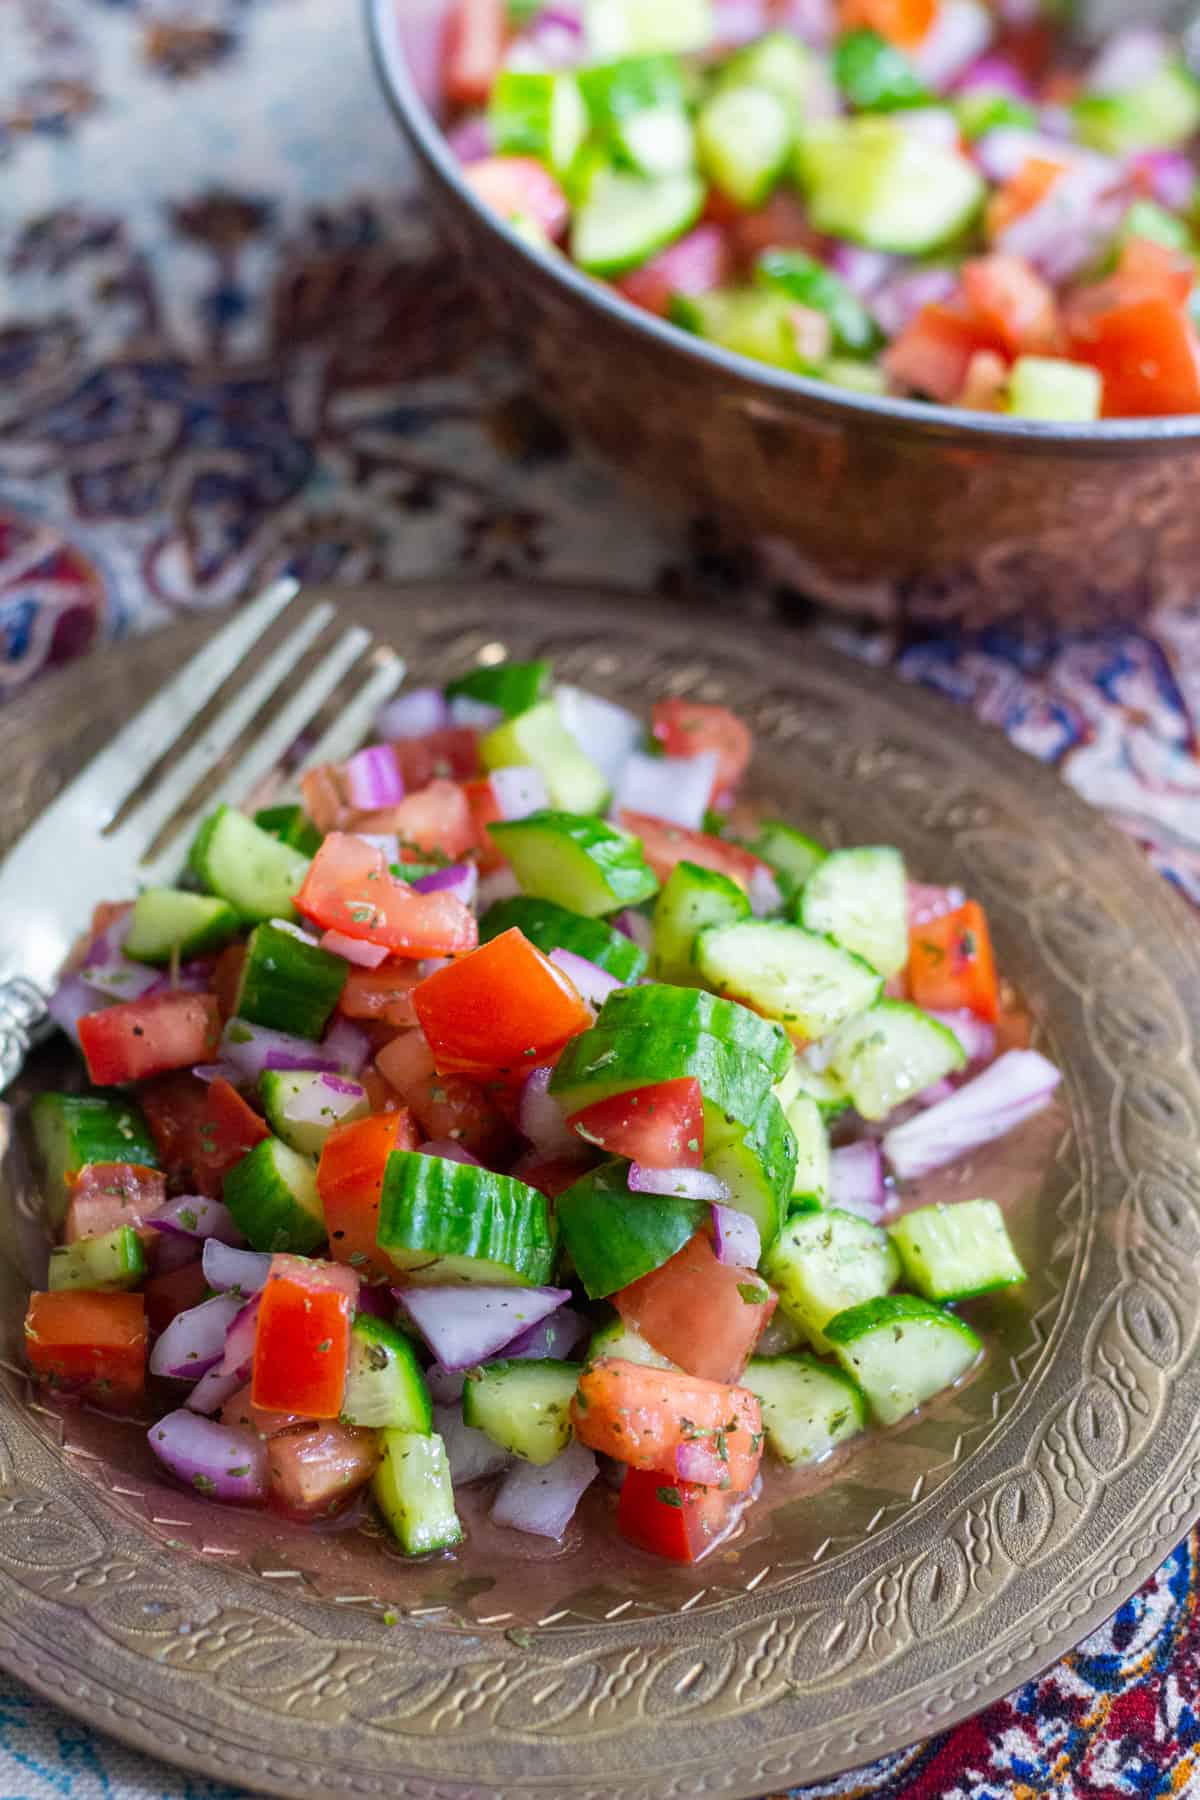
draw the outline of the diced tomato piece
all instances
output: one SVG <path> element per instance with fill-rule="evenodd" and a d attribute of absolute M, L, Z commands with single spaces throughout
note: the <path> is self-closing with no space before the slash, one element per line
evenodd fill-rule
<path fill-rule="evenodd" d="M 574 1160 L 541 1158 L 531 1150 L 518 1159 L 510 1171 L 515 1178 L 554 1200 L 582 1177 L 586 1165 Z"/>
<path fill-rule="evenodd" d="M 142 1289 L 148 1326 L 158 1336 L 178 1314 L 202 1302 L 210 1292 L 199 1256 L 184 1265 L 151 1276 Z"/>
<path fill-rule="evenodd" d="M 1010 378 L 1010 365 L 1000 353 L 989 350 L 979 350 L 972 356 L 962 390 L 954 403 L 970 410 L 997 412 L 1004 410 Z"/>
<path fill-rule="evenodd" d="M 1066 171 L 1066 165 L 1060 161 L 1042 156 L 1031 156 L 1026 159 L 1011 178 L 991 196 L 985 212 L 985 229 L 989 241 L 995 242 L 1019 219 L 1040 205 Z"/>
<path fill-rule="evenodd" d="M 681 1563 L 694 1563 L 726 1534 L 745 1501 L 730 1491 L 667 1478 L 655 1471 L 630 1468 L 623 1479 L 618 1508 L 618 1531 L 626 1541 L 653 1554 Z"/>
<path fill-rule="evenodd" d="M 216 999 L 210 995 L 170 992 L 118 1004 L 80 1018 L 78 1031 L 90 1078 L 98 1086 L 108 1086 L 150 1077 L 213 1059 L 219 1043 L 221 1026 Z"/>
<path fill-rule="evenodd" d="M 411 962 L 389 961 L 373 970 L 352 966 L 338 1002 L 338 1009 L 345 1017 L 384 1024 L 396 1030 L 416 1025 L 417 1018 L 412 999 L 412 991 L 422 979 L 419 968 Z"/>
<path fill-rule="evenodd" d="M 733 271 L 728 237 L 720 227 L 710 222 L 702 222 L 691 231 L 618 280 L 616 286 L 624 296 L 635 304 L 660 317 L 668 316 L 672 299 L 676 294 L 689 295 L 703 294 L 721 286 Z"/>
<path fill-rule="evenodd" d="M 304 772 L 300 779 L 301 796 L 305 811 L 321 834 L 346 828 L 352 813 L 344 773 L 339 765 L 327 764 L 317 766 Z"/>
<path fill-rule="evenodd" d="M 402 1103 L 397 1092 L 373 1064 L 368 1064 L 356 1077 L 365 1092 L 368 1106 L 372 1114 L 384 1112 L 395 1112 L 401 1108 Z"/>
<path fill-rule="evenodd" d="M 335 1419 L 341 1411 L 349 1358 L 350 1328 L 358 1285 L 357 1275 L 343 1265 L 284 1254 L 274 1255 L 259 1307 L 255 1337 L 252 1378 L 252 1403 L 270 1412 L 295 1412 L 312 1419 Z"/>
<path fill-rule="evenodd" d="M 1125 298 L 1144 297 L 1152 293 L 1182 306 L 1188 301 L 1196 281 L 1196 264 L 1190 256 L 1144 238 L 1133 238 L 1123 247 L 1115 278 L 1116 290 Z"/>
<path fill-rule="evenodd" d="M 267 1451 L 271 1499 L 289 1516 L 302 1519 L 335 1515 L 373 1475 L 380 1459 L 377 1433 L 372 1430 L 358 1429 L 334 1422 L 303 1430 L 294 1428 L 269 1435 Z"/>
<path fill-rule="evenodd" d="M 944 404 L 952 404 L 964 387 L 973 357 L 979 350 L 999 348 L 986 329 L 961 306 L 935 303 L 924 306 L 894 340 L 882 357 L 887 372 L 895 384 Z"/>
<path fill-rule="evenodd" d="M 382 1076 L 402 1098 L 411 1087 L 419 1085 L 434 1074 L 434 1061 L 433 1054 L 424 1035 L 419 1029 L 400 1032 L 376 1056 L 376 1066 Z"/>
<path fill-rule="evenodd" d="M 547 168 L 533 157 L 493 155 L 469 164 L 461 170 L 463 179 L 489 207 L 505 220 L 526 216 L 535 220 L 552 240 L 559 238 L 565 229 L 571 210 L 564 190 Z"/>
<path fill-rule="evenodd" d="M 762 1422 L 758 1399 L 746 1389 L 611 1358 L 601 1358 L 584 1369 L 570 1410 L 576 1433 L 581 1442 L 635 1468 L 656 1470 L 671 1479 L 701 1480 L 740 1493 L 751 1488 L 762 1458 Z"/>
<path fill-rule="evenodd" d="M 1148 293 L 1100 310 L 1073 308 L 1069 321 L 1071 356 L 1098 369 L 1103 378 L 1103 412 L 1105 417 L 1147 417 L 1200 412 L 1200 338 L 1185 306 L 1164 295 Z"/>
<path fill-rule="evenodd" d="M 930 29 L 939 12 L 939 0 L 841 0 L 839 11 L 842 31 L 865 28 L 876 32 L 898 46 L 910 50 L 920 45 Z"/>
<path fill-rule="evenodd" d="M 445 892 L 421 894 L 391 877 L 382 851 L 347 833 L 328 834 L 314 858 L 295 903 L 300 911 L 325 929 L 387 946 L 391 951 L 418 958 L 474 949 L 479 939 L 475 916 L 456 898 Z"/>
<path fill-rule="evenodd" d="M 265 1121 L 227 1080 L 219 1079 L 209 1084 L 204 1120 L 201 1126 L 201 1153 L 206 1167 L 222 1178 L 252 1149 L 271 1135 Z"/>
<path fill-rule="evenodd" d="M 555 1058 L 569 1039 L 588 1029 L 594 1017 L 568 977 L 514 927 L 467 955 L 438 970 L 413 990 L 413 1005 L 440 1074 L 463 1073 L 486 1077 L 498 1074 L 522 1074 Z"/>
<path fill-rule="evenodd" d="M 212 982 L 212 988 L 217 1000 L 221 1018 L 224 1022 L 236 1014 L 237 1002 L 246 955 L 246 946 L 238 941 L 227 946 L 220 954 L 216 961 Z"/>
<path fill-rule="evenodd" d="M 503 816 L 490 776 L 486 776 L 463 783 L 463 792 L 470 811 L 478 848 L 478 866 L 481 874 L 488 874 L 503 866 L 506 859 L 490 837 L 488 828 Z"/>
<path fill-rule="evenodd" d="M 488 1166 L 497 1167 L 506 1162 L 516 1147 L 518 1135 L 500 1103 L 501 1096 L 486 1092 L 478 1082 L 464 1075 L 431 1075 L 411 1081 L 401 1094 L 427 1140 L 453 1140 Z"/>
<path fill-rule="evenodd" d="M 317 1183 L 329 1236 L 331 1257 L 358 1270 L 365 1279 L 384 1278 L 395 1271 L 376 1246 L 377 1221 L 385 1166 L 391 1151 L 417 1149 L 420 1140 L 409 1112 L 402 1107 L 395 1111 L 382 1113 L 335 1127 L 326 1140 L 317 1169 Z"/>
<path fill-rule="evenodd" d="M 969 1010 L 994 1023 L 999 1012 L 999 986 L 986 914 L 976 902 L 970 901 L 958 909 L 923 924 L 911 931 L 908 970 L 908 990 L 916 1006 L 939 1011 Z"/>
<path fill-rule="evenodd" d="M 100 901 L 93 907 L 89 941 L 99 936 L 112 925 L 125 918 L 133 909 L 133 902 L 129 901 L 114 902 Z"/>
<path fill-rule="evenodd" d="M 726 219 L 730 226 L 730 240 L 734 262 L 741 271 L 749 272 L 763 251 L 772 248 L 793 248 L 820 257 L 827 247 L 827 241 L 814 229 L 807 209 L 798 195 L 784 186 L 779 186 L 761 208 L 746 211 L 729 201 Z M 720 222 L 722 211 L 710 207 L 708 215 Z"/>
<path fill-rule="evenodd" d="M 965 298 L 974 317 L 1000 341 L 1000 347 L 1011 357 L 1027 354 L 1053 354 L 1060 345 L 1060 329 L 1055 291 L 1026 261 L 1015 256 L 997 253 L 965 262 L 962 273 Z"/>
<path fill-rule="evenodd" d="M 157 1078 L 142 1089 L 139 1096 L 158 1154 L 160 1165 L 169 1176 L 177 1178 L 193 1175 L 194 1152 L 199 1148 L 199 1132 L 205 1118 L 207 1103 L 207 1088 L 197 1077 L 180 1072 Z"/>
<path fill-rule="evenodd" d="M 300 1425 L 308 1425 L 314 1422 L 298 1414 L 269 1412 L 253 1405 L 251 1385 L 247 1383 L 225 1402 L 220 1411 L 221 1423 L 229 1426 L 253 1429 L 259 1436 L 267 1437 Z"/>
<path fill-rule="evenodd" d="M 375 834 L 396 833 L 403 849 L 412 855 L 431 853 L 455 861 L 476 847 L 477 837 L 470 807 L 461 787 L 454 781 L 435 780 L 419 791 L 411 793 L 396 805 L 368 813 L 354 813 L 352 829 Z"/>
<path fill-rule="evenodd" d="M 419 738 L 394 740 L 391 746 L 408 795 L 422 789 L 436 780 L 468 781 L 480 774 L 479 733 L 472 728 L 451 726 L 442 728 Z"/>
<path fill-rule="evenodd" d="M 79 1396 L 107 1410 L 125 1411 L 139 1403 L 144 1391 L 147 1333 L 145 1305 L 141 1294 L 67 1290 L 31 1294 L 25 1319 L 24 1337 L 27 1359 L 37 1378 L 57 1391 Z"/>
<path fill-rule="evenodd" d="M 621 825 L 640 839 L 647 862 L 660 882 L 665 882 L 678 862 L 687 860 L 726 876 L 748 891 L 754 878 L 774 880 L 770 866 L 748 850 L 719 838 L 664 822 L 649 815 L 625 810 L 619 816 Z"/>
<path fill-rule="evenodd" d="M 753 739 L 749 727 L 729 709 L 720 705 L 673 698 L 658 701 L 652 709 L 652 733 L 668 756 L 681 759 L 716 751 L 718 762 L 712 790 L 712 804 L 726 803 L 741 785 L 753 752 Z"/>
<path fill-rule="evenodd" d="M 103 1235 L 127 1225 L 139 1228 L 166 1202 L 166 1177 L 161 1171 L 140 1165 L 109 1163 L 84 1165 L 71 1183 L 71 1195 L 64 1225 L 63 1237 L 66 1243 Z M 144 1244 L 152 1242 L 157 1235 L 153 1230 L 138 1230 Z"/>
<path fill-rule="evenodd" d="M 500 68 L 507 37 L 507 16 L 503 0 L 454 0 L 447 22 L 442 75 L 443 90 L 447 101 L 459 106 L 481 106 L 485 104 Z"/>
<path fill-rule="evenodd" d="M 670 1260 L 613 1296 L 613 1303 L 624 1320 L 657 1350 L 689 1374 L 725 1384 L 739 1381 L 759 1336 L 775 1310 L 776 1296 L 754 1271 L 718 1262 L 708 1235 L 700 1231 Z"/>
<path fill-rule="evenodd" d="M 656 1168 L 700 1168 L 703 1154 L 703 1104 L 700 1084 L 697 1078 L 678 1078 L 599 1100 L 571 1116 L 569 1123 L 583 1138 L 610 1153 Z"/>

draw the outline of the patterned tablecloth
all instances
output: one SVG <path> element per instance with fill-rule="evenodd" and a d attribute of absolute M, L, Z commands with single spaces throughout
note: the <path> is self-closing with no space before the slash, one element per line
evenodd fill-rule
<path fill-rule="evenodd" d="M 657 591 L 699 590 L 727 604 L 802 606 L 802 597 L 775 591 L 749 554 L 712 542 L 701 523 L 656 521 L 564 439 L 496 347 L 456 268 L 432 242 L 410 171 L 369 72 L 355 0 L 0 0 L 0 686 L 5 694 L 96 641 L 232 602 L 280 568 L 338 583 L 445 571 L 598 578 Z M 1200 605 L 1130 631 L 1064 637 L 1030 628 L 906 639 L 813 620 L 850 649 L 956 698 L 1048 762 L 1141 842 L 1157 868 L 1200 906 Z M 975 1800 L 1200 1794 L 1200 1542 L 1194 1534 L 1108 1626 L 1043 1678 L 947 1736 L 812 1794 Z M 233 1789 L 182 1775 L 81 1728 L 10 1680 L 0 1678 L 0 1794 L 6 1799 L 233 1795 Z"/>

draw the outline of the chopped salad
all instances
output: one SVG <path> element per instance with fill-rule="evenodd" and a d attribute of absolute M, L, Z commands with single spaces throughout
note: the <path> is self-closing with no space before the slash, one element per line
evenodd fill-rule
<path fill-rule="evenodd" d="M 1073 51 L 1033 0 L 579 0 L 455 0 L 445 45 L 443 86 L 452 114 L 450 138 L 471 188 L 529 241 L 614 287 L 630 301 L 727 350 L 864 395 L 892 395 L 1057 423 L 1200 412 L 1196 151 L 1200 122 L 1200 86 L 1178 41 L 1138 25 L 1122 28 L 1090 58 Z"/>
<path fill-rule="evenodd" d="M 1005 1001 L 982 908 L 958 890 L 914 884 L 895 847 L 827 848 L 782 821 L 757 819 L 738 799 L 753 747 L 748 727 L 724 706 L 669 696 L 644 723 L 622 705 L 554 681 L 548 664 L 502 661 L 388 704 L 372 746 L 302 776 L 301 799 L 250 815 L 221 805 L 197 832 L 180 885 L 101 907 L 51 1006 L 80 1051 L 90 1090 L 39 1094 L 31 1110 L 48 1214 L 58 1240 L 24 1326 L 32 1374 L 60 1397 L 145 1417 L 150 1449 L 170 1475 L 219 1504 L 269 1505 L 300 1521 L 336 1515 L 366 1489 L 407 1556 L 450 1550 L 464 1535 L 455 1498 L 465 1484 L 492 1481 L 491 1520 L 517 1531 L 560 1539 L 595 1478 L 611 1531 L 660 1556 L 691 1562 L 729 1535 L 760 1491 L 762 1464 L 813 1465 L 870 1427 L 891 1425 L 971 1373 L 984 1349 L 961 1304 L 1025 1278 L 999 1206 L 986 1196 L 928 1206 L 905 1185 L 1012 1130 L 1050 1103 L 1059 1074 L 1035 1049 L 1005 1047 Z"/>

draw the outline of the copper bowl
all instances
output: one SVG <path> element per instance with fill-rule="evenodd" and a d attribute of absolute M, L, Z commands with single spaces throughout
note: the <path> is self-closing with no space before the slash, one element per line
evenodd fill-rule
<path fill-rule="evenodd" d="M 738 541 L 753 540 L 768 552 L 769 566 L 811 595 L 844 608 L 887 618 L 959 618 L 972 625 L 1022 611 L 1080 624 L 1140 616 L 1157 604 L 1193 598 L 1200 559 L 1200 415 L 1067 427 L 1016 421 L 902 400 L 865 398 L 744 360 L 655 319 L 560 258 L 551 259 L 527 247 L 466 186 L 437 121 L 439 46 L 449 0 L 365 0 L 375 60 L 387 96 L 423 168 L 436 206 L 498 320 L 529 360 L 539 395 L 634 479 L 642 492 L 681 501 Z"/>

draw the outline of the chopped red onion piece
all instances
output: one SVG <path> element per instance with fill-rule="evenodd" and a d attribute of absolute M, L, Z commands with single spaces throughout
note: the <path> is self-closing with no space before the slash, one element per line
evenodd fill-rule
<path fill-rule="evenodd" d="M 444 1369 L 435 1362 L 429 1366 L 425 1373 L 426 1384 L 433 1402 L 438 1405 L 446 1405 L 455 1404 L 461 1401 L 465 1383 L 465 1374 L 461 1371 L 452 1371 Z"/>
<path fill-rule="evenodd" d="M 93 989 L 116 1001 L 129 1001 L 142 997 L 160 981 L 159 971 L 119 954 L 100 963 L 86 962 L 81 971 L 82 979 Z"/>
<path fill-rule="evenodd" d="M 380 738 L 386 740 L 403 740 L 423 737 L 447 726 L 450 717 L 441 689 L 427 687 L 408 690 L 386 704 L 375 719 L 374 732 Z"/>
<path fill-rule="evenodd" d="M 549 1066 L 532 1070 L 523 1085 L 517 1111 L 518 1128 L 539 1155 L 547 1160 L 566 1159 L 587 1159 L 590 1149 L 569 1126 L 558 1102 L 548 1091 L 553 1071 Z"/>
<path fill-rule="evenodd" d="M 628 1186 L 631 1192 L 668 1196 L 677 1196 L 715 1203 L 726 1203 L 730 1197 L 728 1186 L 717 1177 L 701 1169 L 690 1168 L 656 1169 L 635 1162 L 629 1167 Z"/>
<path fill-rule="evenodd" d="M 1047 140 L 1033 127 L 1014 125 L 999 125 L 982 134 L 973 145 L 974 157 L 989 180 L 1000 183 L 1011 180 L 1030 157 L 1046 154 L 1056 161 L 1062 159 L 1060 146 Z"/>
<path fill-rule="evenodd" d="M 47 1009 L 57 1027 L 79 1048 L 78 1022 L 81 1017 L 103 1009 L 105 1004 L 96 991 L 85 982 L 79 973 L 65 975 L 48 999 Z"/>
<path fill-rule="evenodd" d="M 388 957 L 389 951 L 387 947 L 352 938 L 334 930 L 326 930 L 320 939 L 320 947 L 331 954 L 339 956 L 357 966 L 373 970 L 378 968 Z"/>
<path fill-rule="evenodd" d="M 424 893 L 447 892 L 468 907 L 473 906 L 478 895 L 479 881 L 477 864 L 465 862 L 446 866 L 420 878 L 411 884 L 415 891 Z"/>
<path fill-rule="evenodd" d="M 887 1199 L 881 1155 L 877 1142 L 864 1140 L 834 1150 L 830 1160 L 830 1206 L 857 1214 L 877 1224 L 885 1214 Z"/>
<path fill-rule="evenodd" d="M 946 268 L 916 269 L 906 268 L 882 282 L 870 298 L 870 309 L 887 337 L 897 337 L 926 305 L 944 302 L 954 294 L 957 288 L 957 277 Z"/>
<path fill-rule="evenodd" d="M 250 1430 L 222 1426 L 183 1407 L 157 1421 L 148 1431 L 148 1442 L 155 1455 L 186 1485 L 215 1501 L 257 1503 L 266 1498 L 268 1482 L 268 1457 L 266 1441 Z"/>
<path fill-rule="evenodd" d="M 650 756 L 634 749 L 626 758 L 614 786 L 614 809 L 643 813 L 686 829 L 700 830 L 711 798 L 719 760 L 716 751 L 708 751 L 691 758 Z"/>
<path fill-rule="evenodd" d="M 808 1342 L 804 1335 L 778 1306 L 760 1333 L 755 1346 L 754 1355 L 762 1357 L 771 1357 L 784 1354 Z"/>
<path fill-rule="evenodd" d="M 337 1070 L 353 1076 L 361 1071 L 370 1057 L 370 1040 L 362 1027 L 339 1015 L 327 1031 L 321 1047 Z"/>
<path fill-rule="evenodd" d="M 914 1103 L 920 1107 L 927 1107 L 939 1103 L 957 1091 L 954 1081 L 948 1077 L 944 1077 L 920 1092 Z"/>
<path fill-rule="evenodd" d="M 838 28 L 838 11 L 834 0 L 783 0 L 782 5 L 776 5 L 771 12 L 776 29 L 789 29 L 814 49 L 826 49 L 831 45 Z"/>
<path fill-rule="evenodd" d="M 565 949 L 557 948 L 550 952 L 549 959 L 568 979 L 586 1002 L 598 1011 L 611 993 L 626 984 L 587 959 Z"/>
<path fill-rule="evenodd" d="M 990 1060 L 994 1056 L 996 1047 L 996 1031 L 993 1025 L 967 1009 L 944 1012 L 929 1009 L 929 1015 L 953 1033 L 959 1042 L 969 1062 L 982 1062 Z"/>
<path fill-rule="evenodd" d="M 562 723 L 587 757 L 596 765 L 611 787 L 615 787 L 622 766 L 626 759 L 643 740 L 644 728 L 640 720 L 631 712 L 600 697 L 569 685 L 558 685 L 553 692 Z"/>
<path fill-rule="evenodd" d="M 520 885 L 511 867 L 505 865 L 484 877 L 480 880 L 477 896 L 477 910 L 481 916 L 500 901 L 517 896 L 522 892 Z"/>
<path fill-rule="evenodd" d="M 1197 183 L 1196 171 L 1188 154 L 1177 149 L 1144 152 L 1130 159 L 1129 169 L 1135 183 L 1140 179 L 1149 181 L 1153 198 L 1161 205 L 1172 211 L 1185 211 L 1195 204 Z"/>
<path fill-rule="evenodd" d="M 945 91 L 989 47 L 996 28 L 991 12 L 977 0 L 942 0 L 933 22 L 922 41 L 911 54 L 913 62 L 930 87 L 939 92 Z"/>
<path fill-rule="evenodd" d="M 900 259 L 885 252 L 874 250 L 845 241 L 835 243 L 830 260 L 835 273 L 861 298 L 868 299 L 899 266 Z"/>
<path fill-rule="evenodd" d="M 335 1124 L 366 1103 L 366 1093 L 361 1085 L 336 1074 L 324 1072 L 313 1082 L 302 1087 L 287 1100 L 284 1109 L 284 1118 L 294 1124 Z"/>
<path fill-rule="evenodd" d="M 783 905 L 783 897 L 773 872 L 767 866 L 759 865 L 753 869 L 750 876 L 748 892 L 753 915 L 757 918 L 767 917 L 781 909 Z"/>
<path fill-rule="evenodd" d="M 716 48 L 723 52 L 740 47 L 765 35 L 770 28 L 771 14 L 767 0 L 713 0 L 714 39 Z"/>
<path fill-rule="evenodd" d="M 379 1318 L 391 1323 L 394 1319 L 395 1309 L 390 1288 L 386 1283 L 365 1283 L 359 1286 L 355 1308 L 356 1312 Z"/>
<path fill-rule="evenodd" d="M 480 160 L 490 155 L 493 148 L 493 136 L 487 119 L 480 114 L 465 119 L 446 132 L 446 140 L 459 162 L 468 163 Z"/>
<path fill-rule="evenodd" d="M 599 1472 L 595 1454 L 575 1439 L 551 1463 L 541 1466 L 518 1462 L 506 1475 L 500 1486 L 489 1515 L 494 1523 L 527 1533 L 557 1540 L 562 1538 L 584 1493 Z"/>
<path fill-rule="evenodd" d="M 506 820 L 520 819 L 548 807 L 550 803 L 549 794 L 545 779 L 540 770 L 531 766 L 516 765 L 491 772 L 490 784 L 502 818 Z"/>
<path fill-rule="evenodd" d="M 505 715 L 503 709 L 465 694 L 452 696 L 448 704 L 449 719 L 452 726 L 484 733 L 491 730 L 504 721 Z"/>
<path fill-rule="evenodd" d="M 389 865 L 400 863 L 400 848 L 398 835 L 394 833 L 374 833 L 358 832 L 353 835 L 373 849 L 381 852 Z"/>
<path fill-rule="evenodd" d="M 203 1274 L 208 1285 L 219 1292 L 235 1293 L 243 1300 L 260 1291 L 267 1280 L 271 1259 L 268 1253 L 234 1247 L 214 1237 L 205 1240 L 203 1251 Z"/>
<path fill-rule="evenodd" d="M 457 1287 L 395 1288 L 393 1294 L 415 1324 L 442 1367 L 452 1371 L 474 1367 L 497 1354 L 503 1347 L 571 1298 L 569 1290 L 552 1288 L 515 1288 L 482 1284 Z"/>
<path fill-rule="evenodd" d="M 649 954 L 653 947 L 653 926 L 651 920 L 644 914 L 632 908 L 625 908 L 611 919 L 613 926 L 645 952 Z"/>
<path fill-rule="evenodd" d="M 975 93 L 998 94 L 1018 101 L 1031 102 L 1035 99 L 1035 89 L 1017 63 L 1003 53 L 991 52 L 975 59 L 954 84 L 956 93 L 962 95 Z"/>
<path fill-rule="evenodd" d="M 444 1442 L 452 1484 L 457 1487 L 491 1476 L 507 1468 L 513 1459 L 481 1430 L 464 1425 L 459 1405 L 435 1405 L 433 1409 L 433 1428 Z"/>
<path fill-rule="evenodd" d="M 185 1195 L 172 1198 L 145 1222 L 155 1229 L 168 1234 L 202 1240 L 214 1237 L 229 1245 L 241 1245 L 245 1240 L 227 1207 L 221 1202 L 199 1195 Z"/>
<path fill-rule="evenodd" d="M 561 1360 L 568 1357 L 581 1337 L 590 1329 L 589 1322 L 569 1307 L 561 1306 L 537 1325 L 532 1326 L 504 1347 L 504 1359 L 509 1360 Z"/>
<path fill-rule="evenodd" d="M 722 1480 L 728 1473 L 727 1463 L 723 1461 L 714 1445 L 703 1440 L 685 1440 L 678 1445 L 676 1452 L 676 1474 L 679 1479 L 708 1486 L 719 1486 Z"/>
<path fill-rule="evenodd" d="M 149 1365 L 151 1374 L 194 1381 L 221 1362 L 225 1349 L 227 1332 L 242 1308 L 242 1302 L 222 1293 L 176 1315 L 155 1342 L 150 1354 Z"/>
<path fill-rule="evenodd" d="M 481 1161 L 454 1139 L 431 1140 L 418 1147 L 420 1154 L 432 1156 L 445 1160 L 476 1167 L 483 1167 Z"/>
<path fill-rule="evenodd" d="M 236 1312 L 227 1332 L 220 1366 L 224 1372 L 237 1372 L 244 1381 L 249 1375 L 252 1364 L 261 1292 L 245 1300 L 235 1299 Z"/>
<path fill-rule="evenodd" d="M 1038 204 L 1012 222 L 996 239 L 996 248 L 1007 254 L 1024 257 L 1051 281 L 1062 281 L 1079 272 L 1107 245 L 1119 225 L 1128 201 L 1120 167 L 1108 158 L 1090 154 L 1079 155 Z"/>
<path fill-rule="evenodd" d="M 391 745 L 378 744 L 366 747 L 354 754 L 344 765 L 349 801 L 357 810 L 372 811 L 399 804 L 405 797 L 404 782 Z"/>
<path fill-rule="evenodd" d="M 939 887 L 909 881 L 907 888 L 908 920 L 909 929 L 929 924 L 948 913 L 958 910 L 965 904 L 966 896 L 962 889 L 955 887 Z"/>
<path fill-rule="evenodd" d="M 941 149 L 957 149 L 960 138 L 959 122 L 953 111 L 947 107 L 929 106 L 899 110 L 894 116 L 898 125 L 910 135 L 922 142 Z"/>
<path fill-rule="evenodd" d="M 175 1234 L 161 1234 L 154 1243 L 152 1253 L 155 1274 L 165 1274 L 200 1260 L 203 1240 Z"/>
<path fill-rule="evenodd" d="M 328 1048 L 291 1034 L 270 1029 L 235 1017 L 227 1022 L 222 1035 L 220 1047 L 222 1058 L 234 1064 L 247 1077 L 257 1080 L 266 1069 L 288 1071 L 337 1071 L 337 1059 Z"/>
<path fill-rule="evenodd" d="M 1045 1057 L 1032 1050 L 1010 1050 L 946 1100 L 931 1107 L 888 1132 L 883 1139 L 883 1150 L 895 1174 L 902 1179 L 918 1178 L 1011 1131 L 1048 1105 L 1061 1079 L 1060 1073 Z"/>
<path fill-rule="evenodd" d="M 180 993 L 205 993 L 211 989 L 213 974 L 212 964 L 204 961 L 193 961 L 182 965 L 173 973 L 166 971 L 160 972 L 154 982 L 144 990 L 144 997 L 152 997 L 161 993 L 175 992 Z"/>
<path fill-rule="evenodd" d="M 237 1390 L 243 1383 L 244 1377 L 239 1372 L 227 1372 L 218 1364 L 206 1372 L 189 1392 L 184 1401 L 185 1406 L 196 1413 L 209 1415 L 216 1412 Z"/>
<path fill-rule="evenodd" d="M 718 1262 L 746 1269 L 756 1269 L 762 1253 L 761 1235 L 757 1224 L 748 1214 L 728 1205 L 717 1203 L 712 1206 L 715 1254 Z"/>
<path fill-rule="evenodd" d="M 1149 27 L 1135 24 L 1116 32 L 1109 37 L 1084 76 L 1084 90 L 1091 95 L 1115 96 L 1125 93 L 1149 81 L 1161 71 L 1168 57 L 1169 47 L 1165 35 Z"/>

